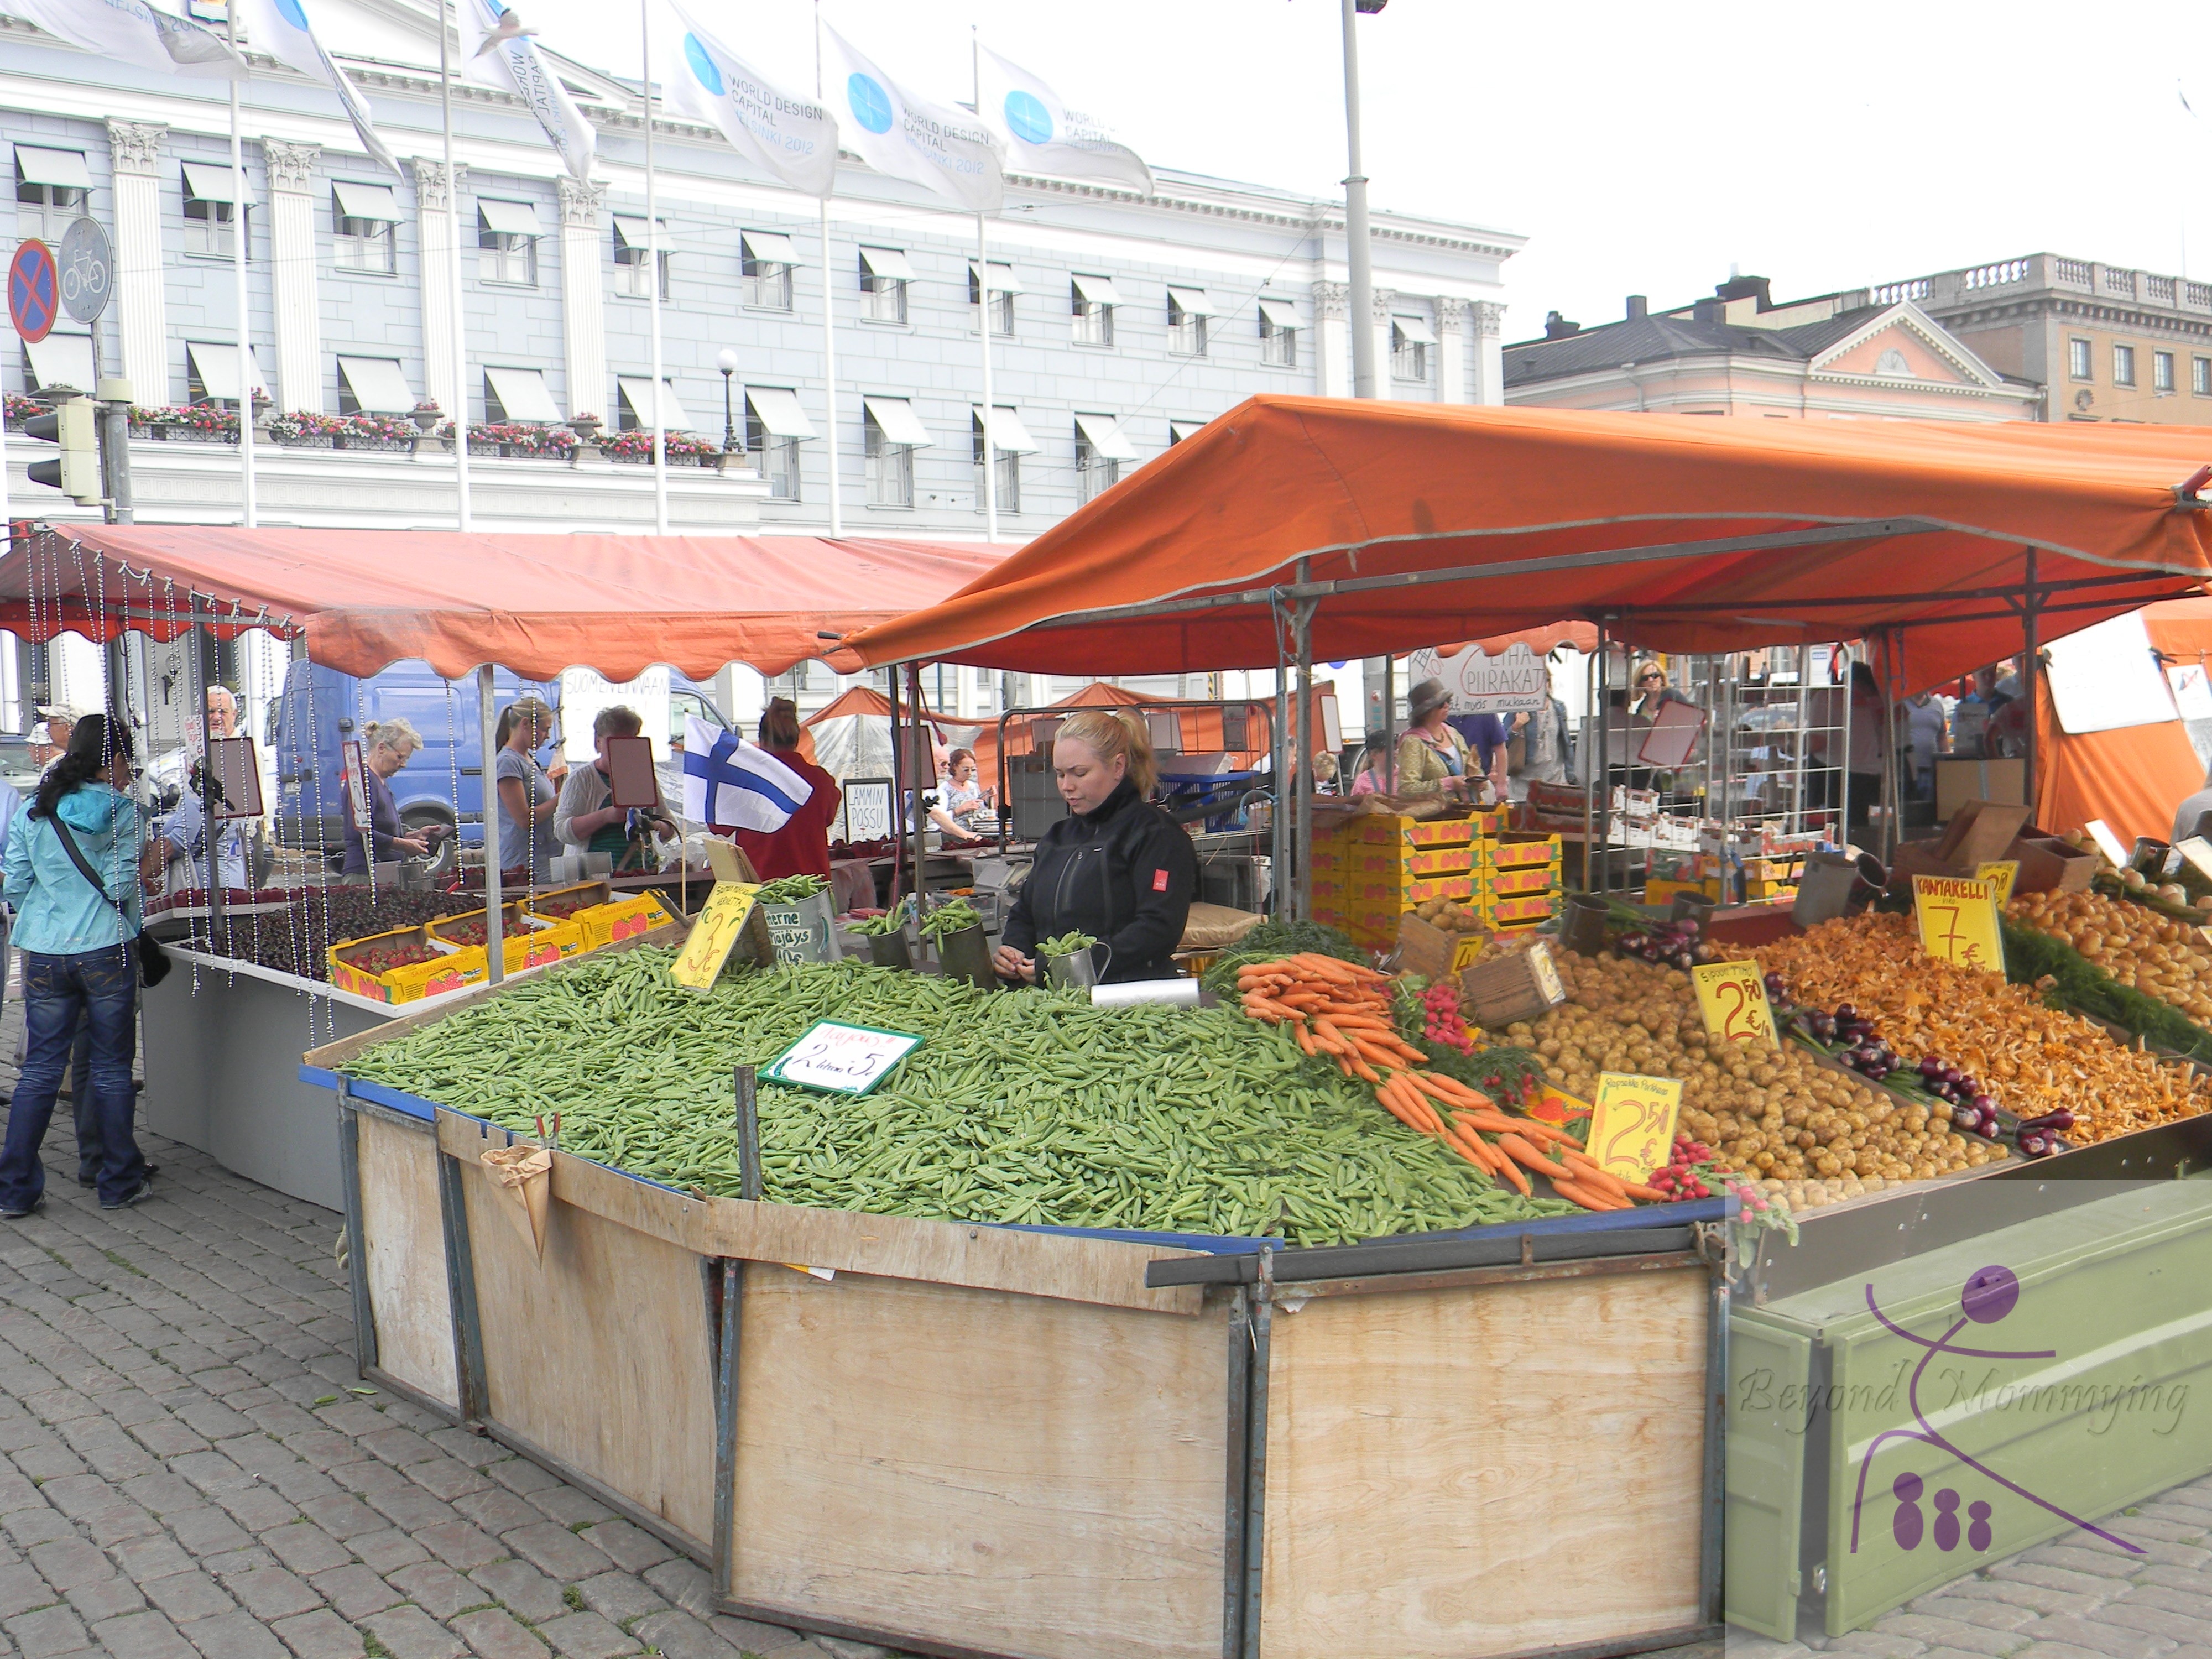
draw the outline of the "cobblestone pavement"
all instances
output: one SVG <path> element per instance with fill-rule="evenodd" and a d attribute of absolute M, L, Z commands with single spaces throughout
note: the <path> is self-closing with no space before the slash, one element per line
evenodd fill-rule
<path fill-rule="evenodd" d="M 2116 1516 L 2093 1519 L 2144 1549 L 2136 1556 L 2086 1532 L 2075 1532 L 2010 1557 L 1908 1603 L 1862 1631 L 1832 1638 L 1807 1635 L 1790 1644 L 1729 1631 L 1726 1659 L 1806 1659 L 1815 1650 L 1870 1656 L 1875 1659 L 2212 1659 L 2212 1477 L 2179 1486 Z"/>

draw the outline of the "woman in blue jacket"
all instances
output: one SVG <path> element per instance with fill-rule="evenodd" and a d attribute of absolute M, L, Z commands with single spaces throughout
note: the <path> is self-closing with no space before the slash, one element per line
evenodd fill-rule
<path fill-rule="evenodd" d="M 140 906 L 138 870 L 143 828 L 139 807 L 127 794 L 134 757 L 129 731 L 104 715 L 94 714 L 77 723 L 64 756 L 47 770 L 30 805 L 12 826 L 0 864 L 0 890 L 16 915 L 13 944 L 22 951 L 27 1049 L 0 1154 L 0 1218 L 21 1219 L 42 1204 L 46 1175 L 40 1152 L 81 1015 L 91 1027 L 90 1086 L 102 1146 L 96 1184 L 102 1209 L 121 1209 L 146 1197 L 153 1172 L 135 1142 L 132 1077 Z"/>

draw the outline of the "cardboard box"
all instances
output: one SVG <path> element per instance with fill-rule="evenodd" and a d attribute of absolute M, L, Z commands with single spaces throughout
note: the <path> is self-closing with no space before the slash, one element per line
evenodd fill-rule
<path fill-rule="evenodd" d="M 1474 896 L 1474 878 L 1471 872 L 1455 875 L 1426 878 L 1402 890 L 1406 896 L 1407 908 L 1411 908 L 1434 899 L 1461 901 L 1471 900 Z"/>
<path fill-rule="evenodd" d="M 1474 867 L 1472 844 L 1452 846 L 1363 846 L 1348 858 L 1344 866 L 1349 874 L 1363 877 L 1398 877 L 1409 881 L 1421 877 L 1463 873 Z"/>
<path fill-rule="evenodd" d="M 2004 859 L 2028 817 L 2030 810 L 2024 805 L 1975 799 L 1960 804 L 1942 836 L 1903 842 L 1897 848 L 1890 872 L 1893 885 L 1917 873 L 1971 876 L 1983 864 Z"/>
<path fill-rule="evenodd" d="M 1517 1021 L 1532 1021 L 1565 1000 L 1566 994 L 1547 942 L 1536 941 L 1525 950 L 1509 952 L 1464 969 L 1460 975 L 1462 1001 L 1471 1022 L 1486 1030 L 1497 1030 Z"/>
<path fill-rule="evenodd" d="M 436 946 L 428 926 L 417 926 L 331 945 L 325 952 L 331 981 L 337 988 L 383 1003 L 404 1004 L 482 981 L 489 977 L 489 957 L 482 947 L 443 947 L 434 959 L 374 974 L 355 965 L 356 959 L 375 946 L 412 943 Z"/>
<path fill-rule="evenodd" d="M 1478 847 L 1480 865 L 1499 870 L 1557 866 L 1562 858 L 1562 838 L 1557 834 L 1538 836 L 1514 834 L 1482 841 Z"/>
<path fill-rule="evenodd" d="M 1506 927 L 1516 924 L 1533 925 L 1549 919 L 1554 912 L 1555 903 L 1553 895 L 1546 894 L 1533 896 L 1498 900 L 1480 906 L 1480 913 L 1486 925 L 1495 927 Z"/>
<path fill-rule="evenodd" d="M 1488 941 L 1487 932 L 1467 933 L 1440 927 L 1410 912 L 1401 918 L 1395 941 L 1401 971 L 1417 974 L 1432 981 L 1458 973 L 1473 963 Z"/>
<path fill-rule="evenodd" d="M 1387 814 L 1362 815 L 1355 822 L 1353 840 L 1364 846 L 1430 847 L 1462 845 L 1476 838 L 1477 823 L 1468 817 L 1443 817 L 1424 819 Z M 1497 814 L 1484 815 L 1494 819 Z"/>
<path fill-rule="evenodd" d="M 2083 892 L 2090 890 L 2091 880 L 2100 861 L 2095 854 L 2076 849 L 2053 837 L 2024 834 L 2014 841 L 2003 857 L 2018 862 L 2020 867 L 2014 888 L 2014 894 L 2041 891 Z"/>
<path fill-rule="evenodd" d="M 2023 801 L 2025 763 L 2019 759 L 1979 759 L 1938 758 L 1936 763 L 1937 818 L 1948 820 L 1969 802 L 1979 801 L 2018 805 Z"/>
<path fill-rule="evenodd" d="M 1496 897 L 1509 896 L 1548 892 L 1558 884 L 1558 871 L 1553 866 L 1544 866 L 1482 872 L 1476 877 L 1477 893 Z"/>

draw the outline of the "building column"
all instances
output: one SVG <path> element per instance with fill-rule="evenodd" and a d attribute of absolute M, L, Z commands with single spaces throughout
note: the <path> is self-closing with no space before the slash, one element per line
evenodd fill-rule
<path fill-rule="evenodd" d="M 443 163 L 417 157 L 411 161 L 415 176 L 421 264 L 420 298 L 423 331 L 425 395 L 464 428 L 473 416 L 469 407 L 455 410 L 456 321 L 453 313 L 453 259 L 448 219 L 446 171 Z M 456 164 L 460 184 L 465 185 L 465 167 Z"/>
<path fill-rule="evenodd" d="M 1474 376 L 1471 401 L 1479 404 L 1500 405 L 1505 402 L 1502 356 L 1501 331 L 1505 307 L 1495 301 L 1476 301 L 1470 304 L 1474 349 Z"/>
<path fill-rule="evenodd" d="M 165 129 L 161 125 L 112 121 L 107 124 L 111 144 L 114 202 L 115 312 L 120 339 L 120 374 L 131 382 L 133 398 L 147 407 L 167 406 L 171 399 L 158 171 Z"/>
<path fill-rule="evenodd" d="M 1439 297 L 1436 302 L 1438 367 L 1437 400 L 1448 404 L 1466 403 L 1466 362 L 1464 332 L 1468 307 L 1467 301 L 1451 297 Z"/>
<path fill-rule="evenodd" d="M 270 254 L 275 320 L 278 408 L 286 412 L 323 413 L 315 205 L 317 146 L 264 139 L 263 149 L 270 194 Z"/>
<path fill-rule="evenodd" d="M 1350 396 L 1350 346 L 1346 325 L 1349 289 L 1346 284 L 1318 280 L 1310 287 L 1316 322 L 1313 356 L 1317 377 L 1316 393 L 1323 397 L 1341 398 Z"/>
<path fill-rule="evenodd" d="M 557 179 L 562 219 L 561 245 L 563 321 L 568 415 L 572 420 L 587 414 L 600 416 L 611 434 L 617 422 L 611 402 L 606 347 L 602 216 L 606 187 L 599 183 L 580 182 L 564 175 Z"/>
<path fill-rule="evenodd" d="M 1374 290 L 1372 325 L 1375 331 L 1375 356 L 1378 398 L 1388 400 L 1397 397 L 1392 368 L 1391 332 L 1391 317 L 1397 297 L 1396 290 L 1378 288 Z"/>

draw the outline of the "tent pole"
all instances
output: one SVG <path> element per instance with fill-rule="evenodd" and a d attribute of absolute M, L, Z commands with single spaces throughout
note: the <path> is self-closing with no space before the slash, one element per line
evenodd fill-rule
<path fill-rule="evenodd" d="M 907 664 L 908 700 L 913 720 L 910 770 L 915 781 L 915 807 L 912 823 L 914 884 L 918 917 L 926 887 L 924 835 L 927 820 L 923 802 L 927 789 L 934 783 L 933 769 L 926 767 L 923 743 L 922 703 L 919 664 L 916 660 Z"/>
<path fill-rule="evenodd" d="M 1595 818 L 1595 842 L 1585 843 L 1585 874 L 1594 854 L 1599 879 L 1589 890 L 1600 893 L 1610 889 L 1609 815 L 1611 790 L 1610 763 L 1610 667 L 1612 643 L 1608 623 L 1600 622 L 1597 671 L 1598 696 L 1598 764 L 1595 774 L 1597 793 Z"/>
<path fill-rule="evenodd" d="M 1276 707 L 1272 725 L 1272 789 L 1275 803 L 1271 814 L 1271 891 L 1276 920 L 1287 920 L 1294 912 L 1285 908 L 1285 884 L 1289 875 L 1288 816 L 1291 805 L 1285 785 L 1288 775 L 1289 724 L 1288 672 L 1286 667 L 1279 596 L 1270 595 L 1271 628 L 1274 641 Z"/>
<path fill-rule="evenodd" d="M 890 742 L 893 793 L 890 817 L 893 833 L 892 864 L 893 869 L 890 896 L 890 908 L 895 908 L 905 892 L 902 877 L 902 865 L 904 851 L 904 837 L 897 824 L 904 798 L 904 772 L 902 762 L 902 743 L 900 726 L 900 692 L 897 667 L 894 664 L 887 672 L 888 701 L 890 704 Z"/>
<path fill-rule="evenodd" d="M 503 943 L 501 931 L 501 873 L 498 846 L 499 797 L 495 770 L 497 750 L 495 740 L 496 721 L 493 665 L 484 664 L 477 671 L 480 738 L 482 756 L 481 775 L 485 868 L 484 887 L 487 914 L 486 945 L 489 982 L 495 985 L 503 981 Z"/>
<path fill-rule="evenodd" d="M 1601 708 L 1602 695 L 1599 684 L 1599 671 L 1604 648 L 1602 626 L 1596 648 L 1585 663 L 1586 698 L 1581 732 L 1582 738 L 1575 755 L 1584 793 L 1583 819 L 1582 863 L 1581 874 L 1583 891 L 1594 892 L 1592 858 L 1595 768 L 1598 763 L 1592 711 Z"/>
<path fill-rule="evenodd" d="M 2033 821 L 2039 822 L 2038 793 L 2039 728 L 2039 622 L 2037 586 L 2037 550 L 2031 545 L 2025 550 L 2025 590 L 2022 607 L 2024 645 L 2021 677 L 2021 695 L 2027 709 L 2027 732 L 2023 769 L 2022 795 Z"/>
<path fill-rule="evenodd" d="M 1387 791 L 1395 793 L 1396 788 L 1395 711 L 1396 690 L 1395 675 L 1395 657 L 1386 652 L 1383 658 L 1382 726 L 1382 740 L 1385 769 L 1383 775 Z"/>
<path fill-rule="evenodd" d="M 1318 601 L 1299 600 L 1294 613 L 1294 631 L 1297 667 L 1297 720 L 1298 744 L 1292 775 L 1296 787 L 1293 855 L 1297 874 L 1297 900 L 1296 914 L 1301 920 L 1310 916 L 1311 908 L 1310 883 L 1312 837 L 1312 799 L 1315 788 L 1313 713 L 1314 704 L 1310 625 Z M 1299 580 L 1307 580 L 1307 562 L 1300 560 Z"/>

